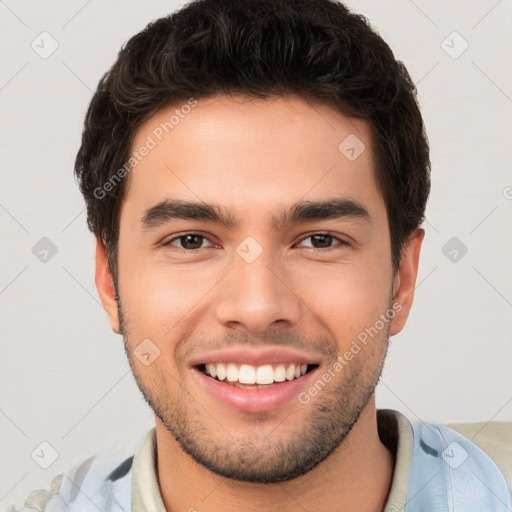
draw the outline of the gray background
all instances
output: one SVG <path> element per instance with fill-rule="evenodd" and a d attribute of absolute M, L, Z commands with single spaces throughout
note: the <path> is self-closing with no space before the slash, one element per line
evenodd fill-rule
<path fill-rule="evenodd" d="M 112 334 L 94 287 L 94 239 L 86 228 L 83 202 L 71 173 L 80 138 L 83 116 L 97 82 L 113 61 L 121 44 L 153 19 L 170 12 L 180 4 L 173 1 L 38 1 L 0 0 L 1 63 L 0 67 L 1 151 L 0 216 L 1 238 L 0 282 L 1 342 L 0 373 L 0 509 L 23 499 L 28 490 L 48 486 L 53 475 L 119 439 L 137 437 L 152 426 L 152 418 L 131 376 L 119 336 Z M 415 79 L 432 148 L 433 182 L 415 302 L 407 328 L 393 340 L 377 397 L 377 406 L 395 408 L 412 417 L 441 422 L 512 421 L 512 263 L 512 174 L 511 170 L 512 96 L 511 39 L 512 1 L 354 0 L 349 5 L 369 17 Z M 60 455 L 47 470 L 40 467 L 52 462 L 54 450 Z"/>

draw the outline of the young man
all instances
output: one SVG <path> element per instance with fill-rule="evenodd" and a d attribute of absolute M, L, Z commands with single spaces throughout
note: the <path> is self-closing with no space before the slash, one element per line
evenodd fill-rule
<path fill-rule="evenodd" d="M 54 478 L 51 491 L 30 495 L 24 510 L 179 511 L 219 512 L 244 511 L 498 511 L 511 510 L 510 493 L 505 476 L 510 469 L 500 456 L 506 447 L 500 437 L 507 434 L 490 427 L 488 454 L 457 432 L 442 425 L 415 422 L 396 411 L 376 410 L 374 394 L 391 336 L 403 330 L 412 304 L 423 232 L 421 225 L 430 188 L 429 148 L 411 80 L 405 68 L 363 18 L 330 0 L 201 0 L 151 24 L 127 43 L 111 70 L 101 79 L 88 111 L 75 170 L 87 204 L 89 226 L 97 238 L 96 285 L 114 331 L 122 334 L 133 373 L 157 423 L 137 448 L 93 457 L 73 471 Z"/>

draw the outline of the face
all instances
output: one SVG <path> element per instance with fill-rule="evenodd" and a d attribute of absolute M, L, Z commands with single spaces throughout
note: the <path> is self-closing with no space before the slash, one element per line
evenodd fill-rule
<path fill-rule="evenodd" d="M 339 446 L 372 399 L 385 356 L 389 335 L 401 330 L 410 306 L 421 235 L 405 250 L 401 272 L 393 274 L 386 206 L 377 185 L 369 130 L 364 121 L 350 119 L 326 105 L 296 96 L 267 100 L 220 96 L 199 100 L 192 109 L 175 106 L 158 112 L 137 131 L 131 150 L 152 146 L 131 171 L 121 210 L 118 258 L 120 304 L 114 301 L 104 254 L 98 245 L 97 285 L 103 302 L 112 319 L 113 328 L 122 332 L 129 361 L 139 386 L 158 419 L 186 453 L 212 472 L 235 479 L 256 482 L 279 482 L 309 472 Z M 180 113 L 171 130 L 166 124 L 177 108 Z"/>

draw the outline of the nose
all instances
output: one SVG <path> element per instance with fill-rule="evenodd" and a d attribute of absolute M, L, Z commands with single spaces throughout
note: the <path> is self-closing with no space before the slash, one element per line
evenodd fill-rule
<path fill-rule="evenodd" d="M 294 325 L 298 323 L 300 317 L 302 305 L 301 300 L 294 290 L 286 271 L 281 265 L 277 265 L 272 256 L 264 251 L 255 261 L 249 263 L 235 253 L 234 266 L 224 279 L 215 308 L 215 315 L 218 322 L 227 327 L 232 328 L 243 326 L 246 330 L 259 335 L 279 322 Z"/>

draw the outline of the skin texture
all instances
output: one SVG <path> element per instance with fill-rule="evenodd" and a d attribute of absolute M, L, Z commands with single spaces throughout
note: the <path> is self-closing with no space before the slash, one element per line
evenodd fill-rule
<path fill-rule="evenodd" d="M 424 231 L 418 227 L 404 248 L 399 272 L 393 273 L 385 202 L 377 186 L 368 125 L 364 121 L 348 118 L 328 105 L 296 95 L 268 100 L 221 96 L 203 99 L 132 170 L 121 210 L 118 260 L 120 305 L 116 300 L 103 246 L 97 243 L 96 285 L 115 332 L 122 332 L 129 361 L 137 381 L 156 418 L 159 483 L 167 510 L 232 511 L 273 510 L 382 511 L 391 483 L 394 458 L 378 437 L 374 394 L 390 336 L 402 331 L 411 307 Z M 219 401 L 201 386 L 189 361 L 195 356 L 227 347 L 274 346 L 295 348 L 317 360 L 319 376 L 350 348 L 352 341 L 395 305 L 394 316 L 306 405 L 295 399 L 270 412 L 244 413 Z M 269 219 L 297 201 L 322 201 L 335 198 L 349 198 L 361 204 L 370 214 L 367 220 L 352 218 L 325 219 L 271 228 Z M 230 227 L 209 221 L 175 219 L 147 230 L 140 221 L 147 209 L 168 198 L 218 204 L 238 222 Z M 138 130 L 132 148 L 141 147 L 155 128 L 174 112 L 175 106 L 159 111 Z M 365 144 L 366 150 L 353 162 L 338 150 L 339 143 L 353 133 Z M 149 366 L 143 365 L 134 353 L 140 343 L 149 338 L 161 353 Z M 264 252 L 249 264 L 235 250 L 250 235 Z M 177 240 L 165 247 L 164 243 L 190 232 L 201 234 L 200 249 L 187 249 Z M 311 235 L 327 233 L 335 238 L 316 249 Z"/>

